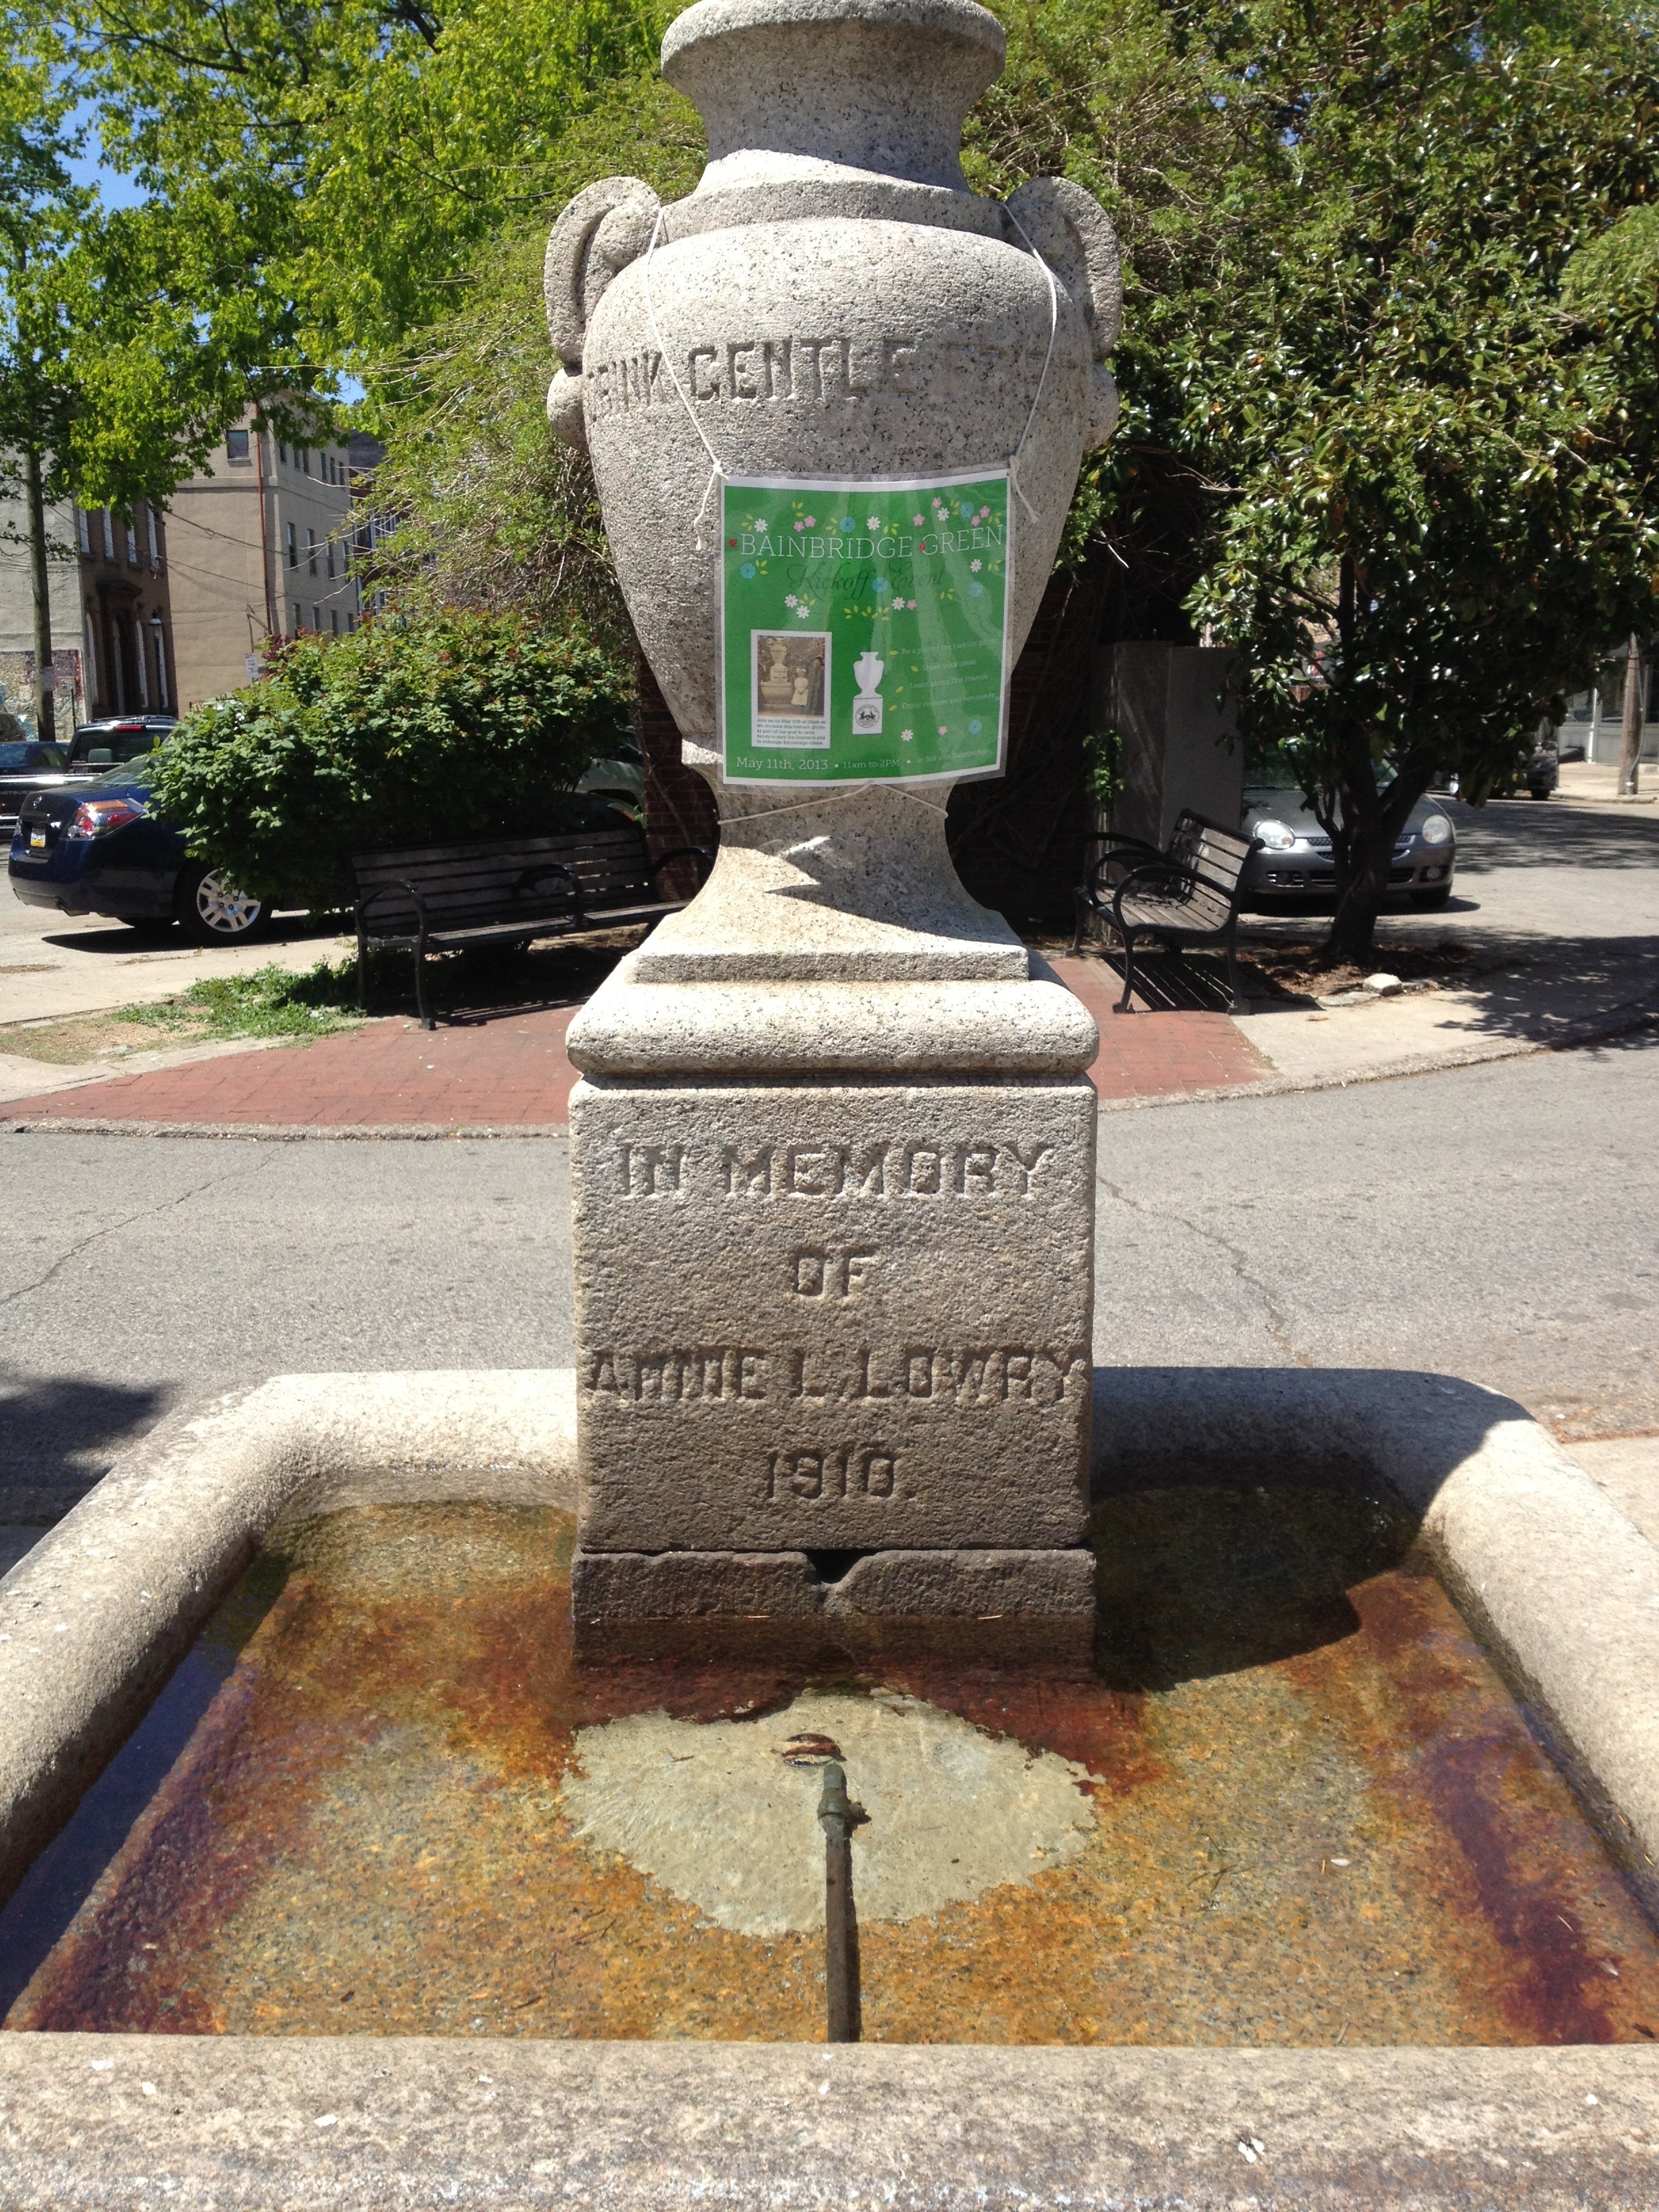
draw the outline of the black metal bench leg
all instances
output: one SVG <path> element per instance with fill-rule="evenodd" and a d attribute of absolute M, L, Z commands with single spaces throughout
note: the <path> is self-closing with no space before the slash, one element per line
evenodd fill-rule
<path fill-rule="evenodd" d="M 1115 1013 L 1126 1014 L 1133 1012 L 1132 1000 L 1133 984 L 1134 933 L 1126 927 L 1122 932 L 1125 961 L 1123 993 L 1119 1001 L 1115 1004 L 1113 1010 Z"/>
<path fill-rule="evenodd" d="M 1087 909 L 1080 894 L 1074 894 L 1075 926 L 1073 937 L 1070 950 L 1071 957 L 1078 957 L 1080 951 L 1087 915 Z"/>
<path fill-rule="evenodd" d="M 368 1012 L 367 966 L 368 956 L 368 944 L 365 927 L 360 915 L 357 924 L 357 1006 L 360 1012 Z"/>
<path fill-rule="evenodd" d="M 425 945 L 423 940 L 416 945 L 414 953 L 416 994 L 420 1024 L 426 1030 L 434 1030 L 435 1022 L 429 1001 Z"/>
<path fill-rule="evenodd" d="M 1226 941 L 1226 966 L 1229 993 L 1229 1012 L 1237 1015 L 1240 1009 L 1240 1003 L 1236 963 L 1236 949 L 1233 935 L 1230 930 Z"/>

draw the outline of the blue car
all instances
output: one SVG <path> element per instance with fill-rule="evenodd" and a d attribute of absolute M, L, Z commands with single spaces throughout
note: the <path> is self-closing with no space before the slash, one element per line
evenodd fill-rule
<path fill-rule="evenodd" d="M 34 791 L 21 801 L 10 846 L 9 872 L 14 894 L 23 902 L 72 915 L 106 915 L 149 932 L 179 924 L 200 945 L 226 945 L 249 942 L 267 927 L 273 910 L 188 857 L 183 833 L 150 811 L 154 754 L 119 764 L 92 781 Z"/>

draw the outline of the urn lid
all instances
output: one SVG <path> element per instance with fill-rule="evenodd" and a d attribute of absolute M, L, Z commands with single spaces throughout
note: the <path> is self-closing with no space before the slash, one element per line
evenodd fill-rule
<path fill-rule="evenodd" d="M 959 155 L 962 118 L 1004 66 L 1006 40 L 997 18 L 974 0 L 699 0 L 671 24 L 661 46 L 663 76 L 696 105 L 708 130 L 709 161 L 699 192 L 762 179 L 882 176 L 964 191 Z"/>

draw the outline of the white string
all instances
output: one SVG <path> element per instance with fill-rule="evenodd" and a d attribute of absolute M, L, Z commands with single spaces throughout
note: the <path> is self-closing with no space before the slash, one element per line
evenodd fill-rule
<path fill-rule="evenodd" d="M 661 360 L 681 404 L 709 456 L 712 464 L 711 473 L 694 520 L 694 540 L 696 551 L 706 551 L 702 526 L 711 495 L 724 476 L 721 462 L 702 427 L 679 380 L 662 338 L 657 320 L 650 283 L 650 268 L 667 209 L 659 204 L 642 265 L 642 286 L 650 331 Z"/>
<path fill-rule="evenodd" d="M 893 779 L 866 779 L 857 782 L 820 787 L 802 799 L 764 808 L 744 809 L 742 812 L 722 818 L 722 826 L 734 829 L 745 823 L 771 818 L 778 815 L 822 807 L 827 801 L 853 796 L 881 785 L 897 782 Z M 946 810 L 909 783 L 897 783 L 898 794 L 942 814 Z M 726 787 L 735 791 L 757 787 L 740 783 Z"/>
<path fill-rule="evenodd" d="M 1043 367 L 1025 426 L 1008 464 L 1011 485 L 1034 523 L 1039 520 L 1019 485 L 1017 467 L 1038 410 L 1051 362 L 1057 334 L 1058 313 L 1058 289 L 1053 271 L 1010 207 L 1005 204 L 1004 210 L 1026 246 L 1042 270 L 1048 283 L 1051 306 L 1051 325 Z"/>

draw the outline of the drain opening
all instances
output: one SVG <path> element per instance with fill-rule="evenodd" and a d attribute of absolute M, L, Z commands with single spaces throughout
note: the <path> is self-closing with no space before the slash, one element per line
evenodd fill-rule
<path fill-rule="evenodd" d="M 826 1586 L 841 1582 L 857 1561 L 870 1554 L 857 1549 L 814 1549 L 806 1551 L 805 1556 L 819 1582 Z"/>

